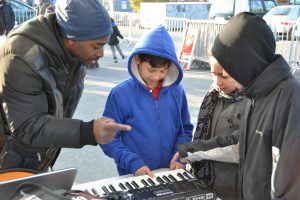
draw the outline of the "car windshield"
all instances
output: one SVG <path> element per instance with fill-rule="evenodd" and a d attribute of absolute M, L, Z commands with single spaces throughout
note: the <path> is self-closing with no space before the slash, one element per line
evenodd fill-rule
<path fill-rule="evenodd" d="M 274 8 L 275 9 L 269 11 L 268 15 L 288 15 L 292 8 L 290 7 L 278 7 Z"/>

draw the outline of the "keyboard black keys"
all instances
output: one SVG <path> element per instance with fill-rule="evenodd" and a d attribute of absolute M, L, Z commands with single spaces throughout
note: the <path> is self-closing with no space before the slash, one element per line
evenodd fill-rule
<path fill-rule="evenodd" d="M 147 181 L 153 186 L 155 186 L 156 185 L 154 181 L 152 179 L 148 178 Z"/>
<path fill-rule="evenodd" d="M 146 187 L 149 187 L 150 186 L 149 183 L 148 183 L 143 179 L 141 179 L 141 183 Z"/>
<path fill-rule="evenodd" d="M 156 182 L 157 180 L 160 184 L 164 184 L 165 183 L 163 179 L 158 176 L 156 179 Z"/>
<path fill-rule="evenodd" d="M 123 183 L 119 183 L 118 186 L 124 191 L 128 189 L 125 187 Z"/>
<path fill-rule="evenodd" d="M 125 185 L 129 190 L 132 190 L 135 189 L 131 186 L 129 182 L 126 182 Z"/>
<path fill-rule="evenodd" d="M 193 178 L 187 174 L 189 173 L 186 172 L 183 172 L 183 175 L 189 180 Z"/>
<path fill-rule="evenodd" d="M 164 181 L 168 183 L 172 181 L 166 176 L 164 175 L 163 174 L 162 178 Z"/>
<path fill-rule="evenodd" d="M 93 193 L 93 195 L 98 196 L 100 195 L 96 189 L 94 188 L 91 189 L 91 190 Z"/>
<path fill-rule="evenodd" d="M 138 184 L 134 181 L 133 182 L 132 180 L 131 185 L 133 185 L 134 188 L 137 189 L 139 188 Z"/>
<path fill-rule="evenodd" d="M 109 189 L 114 193 L 118 191 L 112 186 L 114 185 L 109 185 Z"/>
<path fill-rule="evenodd" d="M 168 177 L 174 182 L 176 182 L 177 181 L 173 175 L 169 174 Z"/>
<path fill-rule="evenodd" d="M 180 173 L 177 174 L 177 175 L 181 180 L 185 180 L 185 177 Z"/>
<path fill-rule="evenodd" d="M 105 193 L 106 194 L 108 195 L 110 193 L 106 186 L 102 186 L 102 189 Z"/>

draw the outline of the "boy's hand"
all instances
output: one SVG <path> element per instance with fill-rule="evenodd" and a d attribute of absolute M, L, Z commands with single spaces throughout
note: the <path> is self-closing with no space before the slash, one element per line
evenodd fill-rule
<path fill-rule="evenodd" d="M 170 170 L 182 169 L 185 168 L 185 165 L 179 162 L 174 162 L 170 164 Z"/>
<path fill-rule="evenodd" d="M 102 144 L 106 144 L 112 141 L 114 138 L 116 134 L 116 132 L 120 130 L 129 131 L 131 130 L 131 126 L 117 123 L 112 119 L 104 117 L 94 120 L 93 129 L 94 136 L 97 143 Z"/>
<path fill-rule="evenodd" d="M 185 168 L 185 165 L 179 162 L 177 162 L 178 158 L 179 160 L 180 158 L 179 152 L 176 152 L 173 157 L 170 163 L 170 170 L 180 169 Z"/>
<path fill-rule="evenodd" d="M 152 172 L 147 166 L 144 166 L 140 168 L 134 173 L 135 176 L 148 175 L 152 178 L 154 178 L 154 174 Z"/>

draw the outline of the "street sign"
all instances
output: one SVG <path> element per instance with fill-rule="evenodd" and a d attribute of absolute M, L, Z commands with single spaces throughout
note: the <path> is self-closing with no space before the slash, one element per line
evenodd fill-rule
<path fill-rule="evenodd" d="M 182 41 L 183 41 L 180 49 L 179 56 L 179 62 L 183 68 L 185 70 L 189 70 L 191 65 L 194 52 L 195 46 L 196 45 L 199 31 L 196 29 L 190 26 L 190 24 L 189 23 L 186 27 L 186 29 L 184 32 Z"/>

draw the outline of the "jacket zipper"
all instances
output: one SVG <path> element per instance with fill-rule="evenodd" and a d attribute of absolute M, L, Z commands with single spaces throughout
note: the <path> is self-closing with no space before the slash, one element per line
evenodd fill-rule
<path fill-rule="evenodd" d="M 251 103 L 249 107 L 249 110 L 246 112 L 247 116 L 246 124 L 246 128 L 244 136 L 244 143 L 246 147 L 247 144 L 247 136 L 249 132 L 250 120 L 254 107 L 255 103 L 253 98 L 251 96 Z M 244 199 L 243 192 L 243 170 L 242 166 L 244 165 L 244 159 L 242 159 L 246 157 L 246 148 L 245 146 L 243 149 L 242 155 L 240 159 L 241 163 L 240 164 L 240 186 L 241 184 L 240 191 L 240 198 L 243 199 Z M 248 105 L 247 103 L 246 105 Z M 248 109 L 248 106 L 247 107 Z"/>

